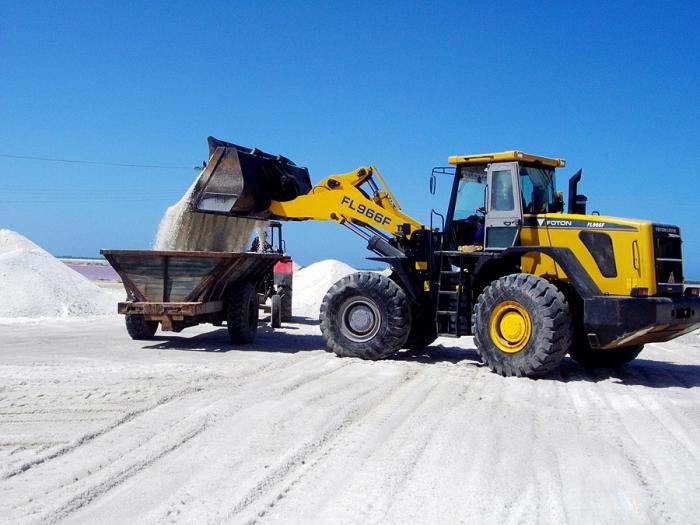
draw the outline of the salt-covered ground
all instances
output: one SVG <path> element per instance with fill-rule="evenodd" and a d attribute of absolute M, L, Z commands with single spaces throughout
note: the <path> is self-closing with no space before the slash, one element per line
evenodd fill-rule
<path fill-rule="evenodd" d="M 0 522 L 7 523 L 133 523 L 190 522 L 275 523 L 697 523 L 700 512 L 700 444 L 700 336 L 696 333 L 670 343 L 651 345 L 628 368 L 585 371 L 567 358 L 557 373 L 545 379 L 503 378 L 480 366 L 471 338 L 439 340 L 425 351 L 376 362 L 339 358 L 325 351 L 317 322 L 319 301 L 332 283 L 353 269 L 336 261 L 321 261 L 295 273 L 294 320 L 274 332 L 262 325 L 254 345 L 236 348 L 229 343 L 226 330 L 205 325 L 139 342 L 128 338 L 122 318 L 113 313 L 125 293 L 117 283 L 102 283 L 100 289 L 15 232 L 0 230 L 0 291 L 13 293 L 0 322 Z"/>
<path fill-rule="evenodd" d="M 586 372 L 567 358 L 559 372 L 547 379 L 502 378 L 480 366 L 470 339 L 441 340 L 426 353 L 377 362 L 338 358 L 325 351 L 317 324 L 301 319 L 274 332 L 264 328 L 253 347 L 232 348 L 223 329 L 204 326 L 145 342 L 130 341 L 117 315 L 91 319 L 0 325 L 0 520 L 9 523 L 74 522 L 393 523 L 694 523 L 700 511 L 700 444 L 700 339 L 689 335 L 684 343 L 653 344 L 627 369 Z"/>

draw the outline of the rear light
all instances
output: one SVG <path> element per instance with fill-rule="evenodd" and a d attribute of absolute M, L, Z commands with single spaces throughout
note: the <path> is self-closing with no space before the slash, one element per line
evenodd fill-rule
<path fill-rule="evenodd" d="M 293 273 L 293 264 L 291 259 L 285 258 L 276 263 L 273 269 L 273 273 Z"/>
<path fill-rule="evenodd" d="M 648 297 L 649 293 L 647 288 L 632 288 L 631 292 L 631 296 L 634 297 Z"/>
<path fill-rule="evenodd" d="M 694 287 L 687 287 L 685 291 L 685 295 L 688 296 L 700 296 L 700 288 Z"/>

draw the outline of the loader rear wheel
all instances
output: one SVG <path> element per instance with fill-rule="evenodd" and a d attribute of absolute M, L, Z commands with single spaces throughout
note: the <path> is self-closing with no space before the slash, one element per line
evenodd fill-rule
<path fill-rule="evenodd" d="M 227 313 L 227 326 L 231 342 L 239 344 L 249 344 L 254 341 L 257 331 L 259 308 L 259 303 L 257 293 L 255 288 L 251 283 L 244 281 L 235 284 L 229 294 Z"/>
<path fill-rule="evenodd" d="M 324 297 L 320 311 L 320 325 L 322 334 L 329 348 L 341 357 L 355 357 L 372 360 L 385 358 L 399 351 L 405 344 L 409 334 L 411 323 L 411 311 L 409 301 L 404 292 L 397 284 L 387 277 L 374 272 L 357 272 L 344 277 L 333 285 Z"/>
<path fill-rule="evenodd" d="M 135 340 L 148 340 L 153 338 L 158 327 L 158 322 L 145 320 L 142 315 L 125 315 L 125 322 L 127 331 L 131 338 Z"/>
<path fill-rule="evenodd" d="M 588 368 L 613 368 L 625 365 L 635 359 L 643 349 L 645 345 L 637 345 L 614 348 L 605 350 L 591 348 L 586 341 L 576 341 L 569 350 L 569 354 L 572 359 L 582 366 Z"/>
<path fill-rule="evenodd" d="M 563 294 L 551 283 L 534 275 L 518 273 L 505 276 L 491 283 L 478 298 L 473 314 L 474 341 L 484 363 L 493 371 L 505 376 L 540 376 L 550 372 L 556 368 L 569 350 L 572 336 L 572 323 L 568 304 Z"/>

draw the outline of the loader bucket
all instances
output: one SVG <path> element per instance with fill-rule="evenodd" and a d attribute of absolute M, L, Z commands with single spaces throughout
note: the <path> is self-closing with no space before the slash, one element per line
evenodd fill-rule
<path fill-rule="evenodd" d="M 254 148 L 250 149 L 209 137 L 209 161 L 196 184 L 190 204 L 192 211 L 252 218 L 267 218 L 267 211 L 272 200 L 287 201 L 309 192 L 311 188 L 311 183 L 307 168 L 299 167 L 287 158 L 268 154 Z"/>

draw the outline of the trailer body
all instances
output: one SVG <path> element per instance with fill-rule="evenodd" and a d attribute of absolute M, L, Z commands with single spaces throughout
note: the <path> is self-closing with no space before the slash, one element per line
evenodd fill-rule
<path fill-rule="evenodd" d="M 127 294 L 126 300 L 118 303 L 118 312 L 127 316 L 127 328 L 130 322 L 149 327 L 159 324 L 163 331 L 178 332 L 187 327 L 203 323 L 222 324 L 240 309 L 249 307 L 245 304 L 234 304 L 232 297 L 243 287 L 253 288 L 256 294 L 256 309 L 264 303 L 265 299 L 275 294 L 273 269 L 279 262 L 289 258 L 279 253 L 191 251 L 112 250 L 101 250 L 102 254 L 120 276 Z M 257 327 L 257 314 L 254 322 Z"/>

